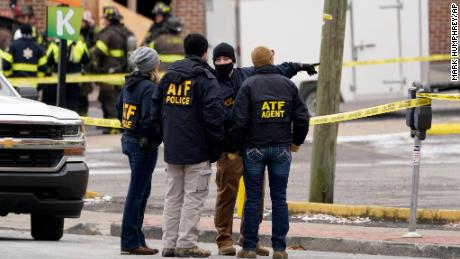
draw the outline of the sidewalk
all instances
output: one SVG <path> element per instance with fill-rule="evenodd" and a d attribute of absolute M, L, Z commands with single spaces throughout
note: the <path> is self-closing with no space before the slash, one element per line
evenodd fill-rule
<path fill-rule="evenodd" d="M 308 250 L 383 255 L 407 256 L 445 258 L 460 258 L 460 231 L 420 230 L 419 233 L 424 237 L 408 239 L 401 236 L 406 233 L 408 229 L 396 228 L 368 227 L 341 225 L 304 223 L 291 223 L 288 238 L 288 246 L 294 248 L 302 248 Z M 146 237 L 150 239 L 161 239 L 161 215 L 146 215 L 144 226 Z M 200 223 L 200 242 L 215 242 L 216 233 L 214 228 L 213 217 L 204 217 Z M 260 233 L 261 242 L 266 246 L 270 246 L 271 221 L 264 221 L 261 226 Z M 111 224 L 111 235 L 116 236 L 120 236 L 120 222 Z M 234 240 L 237 240 L 240 224 L 240 219 L 234 219 Z"/>

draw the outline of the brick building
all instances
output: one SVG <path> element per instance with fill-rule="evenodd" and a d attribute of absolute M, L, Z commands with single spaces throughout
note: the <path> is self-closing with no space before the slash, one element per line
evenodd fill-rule
<path fill-rule="evenodd" d="M 429 0 L 429 38 L 430 54 L 450 54 L 450 4 L 460 2 L 457 0 L 452 1 L 450 0 Z"/>

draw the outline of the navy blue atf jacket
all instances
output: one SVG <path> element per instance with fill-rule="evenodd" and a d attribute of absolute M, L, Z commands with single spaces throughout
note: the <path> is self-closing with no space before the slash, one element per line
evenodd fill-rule
<path fill-rule="evenodd" d="M 255 69 L 255 74 L 244 81 L 238 94 L 233 109 L 233 122 L 230 137 L 232 141 L 233 148 L 240 150 L 245 146 L 252 147 L 259 147 L 279 145 L 291 145 L 289 144 L 302 145 L 308 132 L 309 121 L 309 117 L 307 109 L 303 101 L 299 95 L 296 85 L 286 77 L 279 74 L 277 68 L 272 65 L 268 65 Z"/>
<path fill-rule="evenodd" d="M 220 94 L 220 88 L 215 77 L 207 63 L 196 56 L 188 56 L 183 60 L 177 61 L 169 66 L 153 96 L 152 114 L 157 125 L 161 125 L 164 145 L 164 155 L 166 163 L 182 165 L 195 164 L 210 160 L 213 163 L 218 155 L 217 150 L 224 138 L 224 111 L 223 100 Z"/>
<path fill-rule="evenodd" d="M 116 106 L 117 110 L 117 117 L 120 121 L 123 128 L 125 129 L 124 134 L 134 137 L 139 138 L 143 137 L 148 138 L 150 143 L 158 144 L 161 143 L 161 133 L 154 126 L 151 115 L 152 97 L 154 91 L 158 86 L 150 80 L 150 74 L 145 72 L 135 71 L 126 76 L 125 84 L 120 95 Z"/>
<path fill-rule="evenodd" d="M 232 109 L 235 99 L 242 84 L 245 80 L 254 74 L 254 67 L 246 67 L 242 68 L 235 68 L 232 73 L 231 77 L 227 79 L 223 79 L 219 78 L 218 81 L 222 92 L 222 96 L 224 100 L 225 112 L 225 118 L 226 140 L 228 142 L 230 141 L 228 137 L 228 131 L 230 128 L 232 120 Z M 296 75 L 301 69 L 301 64 L 289 62 L 285 62 L 281 64 L 276 66 L 278 73 L 287 77 L 290 78 Z M 229 152 L 231 151 L 229 148 L 230 144 L 226 143 L 223 147 L 223 151 Z"/>

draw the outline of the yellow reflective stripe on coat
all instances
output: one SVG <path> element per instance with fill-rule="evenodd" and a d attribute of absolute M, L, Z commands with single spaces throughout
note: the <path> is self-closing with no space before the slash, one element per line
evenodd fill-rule
<path fill-rule="evenodd" d="M 109 56 L 109 49 L 108 47 L 103 41 L 99 40 L 96 43 L 96 48 L 100 50 L 104 55 Z"/>
<path fill-rule="evenodd" d="M 161 62 L 172 63 L 177 61 L 180 60 L 184 59 L 185 57 L 184 55 L 176 54 L 160 54 L 159 57 Z"/>
<path fill-rule="evenodd" d="M 77 41 L 74 46 L 73 45 L 72 52 L 71 61 L 74 63 L 80 63 L 83 57 L 83 55 L 88 54 L 88 51 L 85 43 L 81 41 Z"/>
<path fill-rule="evenodd" d="M 113 50 L 109 50 L 110 56 L 115 58 L 119 58 L 124 56 L 124 51 L 120 49 L 111 49 Z"/>
<path fill-rule="evenodd" d="M 38 68 L 38 65 L 34 64 L 20 63 L 14 63 L 12 66 L 12 70 L 15 71 L 20 71 L 33 72 L 37 72 Z"/>
<path fill-rule="evenodd" d="M 40 58 L 38 62 L 38 66 L 43 66 L 47 64 L 47 56 L 44 56 Z"/>
<path fill-rule="evenodd" d="M 13 57 L 10 53 L 3 51 L 1 53 L 1 58 L 5 59 L 7 62 L 12 63 L 13 61 Z"/>

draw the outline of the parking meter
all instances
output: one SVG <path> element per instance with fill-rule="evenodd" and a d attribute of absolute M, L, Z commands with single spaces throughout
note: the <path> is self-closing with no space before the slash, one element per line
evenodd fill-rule
<path fill-rule="evenodd" d="M 417 237 L 421 237 L 421 235 L 416 232 L 416 216 L 419 184 L 421 155 L 421 141 L 426 139 L 426 131 L 431 128 L 432 114 L 431 104 L 413 108 L 406 110 L 406 124 L 411 130 L 411 135 L 414 139 L 413 156 L 413 171 L 412 182 L 411 205 L 409 223 L 409 232 L 404 235 L 404 237 L 412 238 Z M 431 92 L 428 84 L 423 85 L 419 82 L 414 82 L 411 88 L 409 88 L 408 95 L 408 99 L 417 99 L 417 93 L 427 93 Z"/>
<path fill-rule="evenodd" d="M 432 108 L 430 103 L 429 105 L 419 106 L 421 107 L 416 107 L 414 110 L 414 125 L 416 130 L 416 134 L 420 140 L 425 140 L 426 136 L 426 131 L 431 128 L 432 118 Z M 427 93 L 431 92 L 428 84 L 425 84 L 421 86 L 424 88 L 419 88 L 417 92 L 422 93 Z"/>

